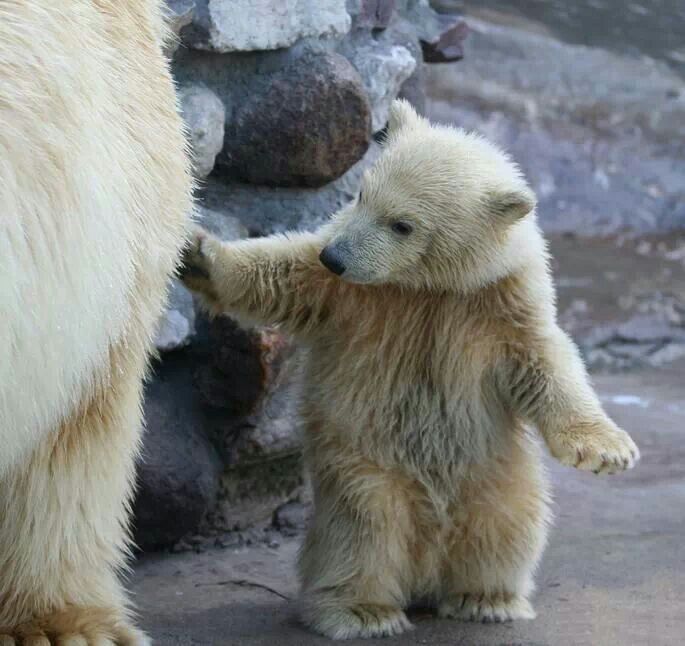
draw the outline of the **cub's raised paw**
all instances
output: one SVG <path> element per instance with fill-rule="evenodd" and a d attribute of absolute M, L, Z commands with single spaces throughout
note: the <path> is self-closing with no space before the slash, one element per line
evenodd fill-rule
<path fill-rule="evenodd" d="M 0 627 L 0 646 L 151 646 L 151 641 L 147 636 L 129 623 L 118 611 L 99 608 L 89 608 L 75 607 L 25 623 L 10 629 Z"/>
<path fill-rule="evenodd" d="M 638 461 L 640 457 L 639 449 L 629 435 L 624 431 L 618 428 L 603 424 L 585 425 L 569 429 L 548 439 L 548 445 L 553 456 L 563 464 L 598 474 L 612 474 L 632 468 Z"/>
<path fill-rule="evenodd" d="M 483 594 L 466 594 L 456 595 L 448 601 L 444 601 L 438 608 L 438 615 L 442 618 L 454 619 L 486 623 L 498 623 L 511 621 L 519 619 L 532 619 L 536 616 L 531 605 L 525 598 L 515 595 L 507 596 L 497 595 L 491 596 Z"/>
<path fill-rule="evenodd" d="M 333 639 L 342 640 L 357 638 L 364 638 L 387 637 L 398 635 L 414 627 L 401 609 L 392 606 L 369 604 L 357 604 L 346 607 L 320 607 L 313 611 L 304 613 L 303 620 L 311 628 L 317 632 Z"/>

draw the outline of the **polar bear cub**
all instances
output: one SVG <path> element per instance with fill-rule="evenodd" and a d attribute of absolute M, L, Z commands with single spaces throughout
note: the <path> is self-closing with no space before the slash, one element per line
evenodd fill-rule
<path fill-rule="evenodd" d="M 476 621 L 502 621 L 535 616 L 529 601 L 550 518 L 547 485 L 534 428 L 561 463 L 597 473 L 613 473 L 632 467 L 640 455 L 631 438 L 607 417 L 594 393 L 576 347 L 556 323 L 555 296 L 545 243 L 536 223 L 534 195 L 509 157 L 477 135 L 428 123 L 403 102 L 393 104 L 384 153 L 363 178 L 360 196 L 317 231 L 225 244 L 199 230 L 186 257 L 186 282 L 201 293 L 210 308 L 246 320 L 280 325 L 302 340 L 306 350 L 303 407 L 306 458 L 314 489 L 315 511 L 299 561 L 303 620 L 316 631 L 336 639 L 399 634 L 410 626 L 404 610 L 413 598 L 431 599 L 441 616 Z"/>

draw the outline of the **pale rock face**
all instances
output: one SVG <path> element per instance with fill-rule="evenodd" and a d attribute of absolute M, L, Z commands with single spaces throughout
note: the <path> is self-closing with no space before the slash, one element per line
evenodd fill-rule
<path fill-rule="evenodd" d="M 219 97 L 209 89 L 201 85 L 190 85 L 180 89 L 179 98 L 183 117 L 187 128 L 192 151 L 193 169 L 196 178 L 203 179 L 208 176 L 214 167 L 216 157 L 223 147 L 224 135 L 225 109 Z"/>
<path fill-rule="evenodd" d="M 160 319 L 155 338 L 155 347 L 161 352 L 167 352 L 181 348 L 189 344 L 195 333 L 195 314 L 192 295 L 178 280 L 173 279 L 170 286 L 167 309 Z"/>
<path fill-rule="evenodd" d="M 343 0 L 200 0 L 197 4 L 193 24 L 183 30 L 183 37 L 193 48 L 225 53 L 242 51 L 271 50 L 290 46 L 302 38 L 315 37 L 341 37 L 349 31 L 351 21 Z"/>
<path fill-rule="evenodd" d="M 367 44 L 354 46 L 346 55 L 360 74 L 372 108 L 372 132 L 378 132 L 386 125 L 391 104 L 398 95 L 403 84 L 412 74 L 416 68 L 417 62 L 409 50 L 403 46 L 371 41 Z"/>

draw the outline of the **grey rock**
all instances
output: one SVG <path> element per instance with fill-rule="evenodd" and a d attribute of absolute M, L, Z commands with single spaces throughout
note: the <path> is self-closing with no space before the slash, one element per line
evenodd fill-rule
<path fill-rule="evenodd" d="M 685 329 L 679 327 L 671 326 L 659 316 L 647 315 L 639 315 L 633 317 L 628 321 L 618 326 L 616 330 L 616 337 L 621 340 L 629 342 L 640 343 L 649 343 L 666 342 L 675 340 L 685 342 Z"/>
<path fill-rule="evenodd" d="M 233 438 L 225 440 L 243 420 L 254 411 L 263 393 L 265 377 L 258 334 L 251 330 L 244 330 L 228 317 L 219 317 L 210 322 L 202 317 L 203 335 L 197 350 L 194 373 L 194 385 L 202 403 L 212 414 L 211 434 L 222 456 L 230 455 L 225 443 L 231 446 Z"/>
<path fill-rule="evenodd" d="M 249 233 L 247 228 L 241 222 L 238 218 L 218 211 L 199 206 L 196 208 L 198 219 L 198 223 L 203 227 L 223 241 L 239 240 L 248 237 Z"/>
<path fill-rule="evenodd" d="M 409 20 L 397 14 L 387 28 L 376 38 L 380 43 L 406 47 L 416 62 L 416 66 L 412 74 L 401 86 L 398 97 L 408 100 L 420 114 L 425 114 L 426 100 L 425 65 L 423 61 L 423 54 L 415 26 Z"/>
<path fill-rule="evenodd" d="M 352 25 L 353 29 L 363 29 L 374 30 L 385 29 L 389 24 L 397 7 L 397 0 L 348 0 L 347 5 L 347 9 L 352 18 Z"/>
<path fill-rule="evenodd" d="M 649 356 L 647 360 L 650 366 L 660 367 L 681 359 L 685 356 L 685 343 L 669 343 L 664 346 Z"/>
<path fill-rule="evenodd" d="M 343 0 L 197 0 L 197 7 L 192 23 L 182 30 L 183 41 L 193 48 L 223 53 L 262 50 L 271 50 L 288 47 L 304 38 L 324 38 L 341 37 L 349 30 L 351 21 Z"/>
<path fill-rule="evenodd" d="M 364 157 L 339 179 L 321 188 L 296 188 L 262 187 L 235 182 L 229 183 L 219 181 L 212 177 L 208 178 L 198 196 L 205 207 L 238 218 L 251 232 L 261 235 L 301 228 L 311 230 L 325 221 L 335 212 L 357 196 L 362 172 L 371 165 L 379 155 L 380 147 L 373 142 Z"/>
<path fill-rule="evenodd" d="M 146 428 L 142 457 L 138 477 L 139 486 L 134 506 L 136 543 L 145 550 L 169 547 L 187 534 L 196 532 L 206 512 L 213 508 L 219 486 L 220 462 L 216 453 L 203 431 L 207 423 L 181 357 L 170 355 L 162 365 L 157 367 L 155 380 L 146 388 L 145 407 Z"/>
<path fill-rule="evenodd" d="M 623 370 L 647 366 L 659 367 L 681 358 L 685 353 L 685 328 L 671 324 L 661 316 L 650 314 L 639 314 L 620 324 L 598 326 L 578 341 L 589 367 L 593 369 L 616 369 Z"/>
<path fill-rule="evenodd" d="M 197 178 L 204 179 L 214 168 L 215 160 L 223 145 L 224 137 L 225 109 L 219 97 L 208 88 L 201 85 L 194 84 L 180 88 L 179 97 L 183 117 L 187 127 L 191 146 L 194 173 Z"/>
<path fill-rule="evenodd" d="M 372 128 L 375 133 L 385 127 L 391 103 L 398 95 L 403 84 L 412 74 L 417 66 L 417 62 L 408 49 L 404 46 L 385 41 L 380 41 L 369 37 L 365 34 L 359 34 L 361 36 L 344 41 L 340 50 L 348 59 L 359 73 L 361 77 L 372 107 Z"/>
<path fill-rule="evenodd" d="M 418 114 L 422 115 L 426 115 L 426 87 L 424 69 L 424 64 L 419 60 L 414 71 L 408 79 L 403 83 L 397 96 L 398 98 L 406 100 L 411 104 Z"/>
<path fill-rule="evenodd" d="M 177 49 L 180 41 L 180 32 L 182 28 L 190 24 L 193 18 L 195 7 L 195 0 L 166 0 L 167 18 L 169 27 L 174 37 L 172 41 L 167 46 L 166 52 L 167 56 L 171 56 Z"/>
<path fill-rule="evenodd" d="M 410 22 L 415 25 L 422 47 L 424 60 L 428 63 L 440 63 L 460 60 L 464 56 L 463 44 L 468 32 L 467 24 L 458 15 L 438 13 L 432 9 L 426 1 L 419 0 L 408 3 L 406 15 Z"/>
<path fill-rule="evenodd" d="M 281 506 L 274 512 L 273 521 L 273 525 L 287 535 L 293 535 L 298 530 L 302 530 L 306 528 L 312 509 L 311 505 L 295 501 L 290 501 Z"/>
<path fill-rule="evenodd" d="M 186 346 L 189 342 L 192 334 L 191 327 L 188 320 L 178 310 L 167 310 L 160 320 L 154 343 L 156 348 L 161 352 L 166 352 Z"/>
<path fill-rule="evenodd" d="M 266 83 L 252 91 L 235 109 L 227 126 L 224 149 L 217 161 L 221 174 L 255 184 L 286 186 L 321 186 L 339 177 L 365 154 L 371 135 L 371 118 L 369 102 L 361 79 L 350 63 L 337 53 L 306 54 L 269 77 Z"/>
<path fill-rule="evenodd" d="M 195 333 L 195 314 L 192 295 L 178 280 L 172 279 L 170 287 L 167 308 L 161 317 L 159 321 L 154 343 L 158 351 L 165 352 L 179 349 L 189 344 Z"/>

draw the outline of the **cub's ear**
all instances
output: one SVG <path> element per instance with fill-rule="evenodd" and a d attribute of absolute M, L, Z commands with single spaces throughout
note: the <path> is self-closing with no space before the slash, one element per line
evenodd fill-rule
<path fill-rule="evenodd" d="M 392 102 L 389 112 L 387 134 L 391 135 L 396 133 L 403 129 L 415 127 L 421 123 L 422 119 L 416 112 L 409 102 L 403 99 L 397 99 Z"/>
<path fill-rule="evenodd" d="M 499 219 L 510 224 L 521 219 L 530 213 L 536 207 L 536 199 L 533 191 L 527 188 L 517 190 L 501 192 L 492 197 L 491 202 L 491 209 L 494 215 Z"/>

